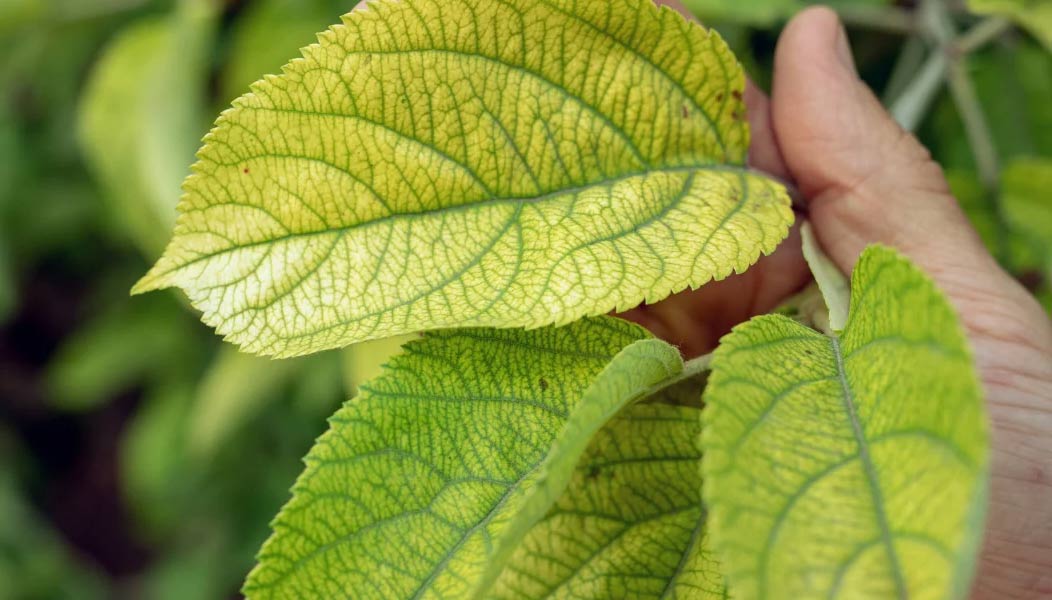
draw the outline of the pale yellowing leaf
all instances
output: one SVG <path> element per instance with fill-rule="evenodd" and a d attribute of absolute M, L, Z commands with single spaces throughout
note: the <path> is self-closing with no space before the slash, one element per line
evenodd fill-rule
<path fill-rule="evenodd" d="M 681 375 L 685 367 L 676 349 L 647 335 L 641 328 L 609 317 L 581 320 L 565 327 L 530 330 L 458 330 L 434 333 L 405 346 L 404 353 L 392 359 L 380 378 L 362 387 L 362 393 L 334 415 L 331 427 L 307 456 L 307 469 L 295 485 L 293 498 L 273 523 L 275 533 L 265 545 L 244 590 L 248 598 L 329 597 L 381 598 L 482 597 L 520 542 L 571 481 L 576 466 L 596 432 L 624 406 L 654 394 L 654 388 Z"/>
<path fill-rule="evenodd" d="M 678 393 L 662 392 L 647 403 L 627 407 L 593 438 L 587 452 L 581 457 L 568 488 L 520 544 L 498 580 L 491 597 L 506 600 L 628 598 L 723 600 L 727 594 L 717 560 L 707 546 L 706 514 L 701 501 L 700 451 L 697 442 L 701 429 L 700 408 L 664 403 L 685 394 L 700 400 L 702 384 L 696 381 L 681 383 Z"/>
<path fill-rule="evenodd" d="M 749 137 L 741 95 L 745 77 L 721 38 L 646 0 L 585 1 L 563 0 L 390 0 L 352 12 L 276 76 L 258 83 L 218 120 L 187 183 L 173 242 L 135 291 L 182 286 L 207 323 L 249 352 L 290 356 L 418 330 L 461 326 L 536 327 L 627 308 L 746 269 L 783 239 L 793 218 L 785 189 L 744 167 Z"/>
<path fill-rule="evenodd" d="M 952 307 L 926 276 L 894 251 L 877 246 L 864 252 L 853 273 L 850 314 L 844 332 L 828 337 L 782 316 L 762 316 L 733 330 L 716 352 L 705 398 L 702 471 L 712 545 L 728 578 L 731 596 L 756 599 L 867 598 L 945 599 L 966 597 L 983 525 L 987 491 L 988 435 L 980 388 L 966 341 Z"/>

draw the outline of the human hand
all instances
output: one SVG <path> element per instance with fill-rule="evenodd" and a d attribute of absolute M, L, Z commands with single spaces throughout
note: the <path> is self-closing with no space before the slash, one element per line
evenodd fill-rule
<path fill-rule="evenodd" d="M 956 307 L 970 341 L 985 391 L 992 428 L 992 463 L 990 504 L 984 542 L 972 598 L 980 599 L 1048 598 L 1052 593 L 1052 323 L 1034 299 L 998 265 L 984 247 L 951 194 L 940 168 L 921 144 L 896 124 L 856 74 L 844 30 L 832 11 L 818 7 L 804 11 L 788 24 L 777 47 L 771 100 L 750 85 L 745 97 L 753 130 L 752 166 L 793 181 L 808 200 L 808 216 L 824 249 L 846 275 L 866 245 L 879 242 L 899 249 L 928 273 Z M 746 273 L 623 314 L 680 346 L 689 357 L 710 351 L 733 325 L 770 310 L 806 284 L 809 277 L 795 230 L 788 241 Z M 658 0 L 686 14 L 678 2 Z"/>

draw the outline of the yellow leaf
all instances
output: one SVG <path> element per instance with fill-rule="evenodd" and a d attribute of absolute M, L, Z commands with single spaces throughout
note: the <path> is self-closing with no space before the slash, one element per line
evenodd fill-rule
<path fill-rule="evenodd" d="M 745 77 L 721 38 L 648 1 L 498 0 L 466 1 L 404 0 L 376 2 L 349 14 L 279 75 L 258 83 L 217 121 L 186 184 L 174 238 L 162 258 L 133 291 L 182 286 L 210 326 L 249 352 L 290 356 L 423 329 L 469 326 L 536 327 L 626 308 L 744 270 L 783 239 L 793 218 L 785 188 L 745 168 L 749 134 L 741 98 Z"/>
<path fill-rule="evenodd" d="M 880 598 L 943 599 L 962 598 L 967 594 L 983 528 L 987 500 L 988 434 L 981 389 L 963 331 L 950 304 L 921 271 L 891 249 L 871 247 L 863 253 L 852 276 L 850 311 L 844 331 L 823 335 L 781 315 L 764 315 L 736 328 L 716 350 L 705 398 L 702 471 L 712 547 L 725 570 L 732 597 L 757 599 Z"/>

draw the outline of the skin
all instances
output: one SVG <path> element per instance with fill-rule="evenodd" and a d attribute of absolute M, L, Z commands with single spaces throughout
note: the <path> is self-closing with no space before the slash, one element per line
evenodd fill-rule
<path fill-rule="evenodd" d="M 753 132 L 751 165 L 794 182 L 807 201 L 807 215 L 824 250 L 847 275 L 864 248 L 874 242 L 895 247 L 928 272 L 954 305 L 969 337 L 985 392 L 992 429 L 991 497 L 985 538 L 972 595 L 972 599 L 1035 599 L 1052 597 L 1052 322 L 1031 295 L 1001 268 L 988 253 L 952 195 L 941 170 L 918 140 L 899 127 L 856 73 L 846 34 L 835 13 L 823 7 L 802 11 L 783 30 L 776 52 L 772 94 L 769 98 L 750 84 L 745 96 Z M 747 272 L 624 314 L 693 356 L 711 351 L 731 326 L 774 308 L 810 281 L 796 230 L 787 242 Z M 658 0 L 689 17 L 679 2 Z"/>

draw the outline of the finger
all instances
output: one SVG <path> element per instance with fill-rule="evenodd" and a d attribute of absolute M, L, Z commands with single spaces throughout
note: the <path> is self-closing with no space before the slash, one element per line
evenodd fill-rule
<path fill-rule="evenodd" d="M 810 215 L 820 242 L 841 269 L 849 273 L 862 250 L 871 243 L 884 243 L 898 248 L 933 276 L 964 316 L 967 324 L 981 330 L 983 314 L 991 310 L 991 289 L 1011 302 L 996 305 L 1028 310 L 1027 317 L 1034 317 L 1027 293 L 1000 269 L 983 245 L 949 191 L 943 174 L 926 149 L 911 135 L 901 129 L 855 72 L 845 32 L 834 12 L 817 7 L 800 13 L 784 30 L 776 52 L 772 121 L 789 169 L 803 194 L 809 198 Z"/>
<path fill-rule="evenodd" d="M 969 262 L 989 263 L 990 259 L 953 199 L 938 166 L 919 142 L 899 127 L 856 74 L 844 31 L 834 12 L 825 8 L 807 10 L 787 25 L 776 51 L 773 120 L 789 167 L 802 193 L 809 198 L 810 213 L 824 247 L 845 271 L 849 271 L 864 246 L 875 241 L 891 244 L 910 254 L 930 256 L 929 248 L 952 247 Z"/>

